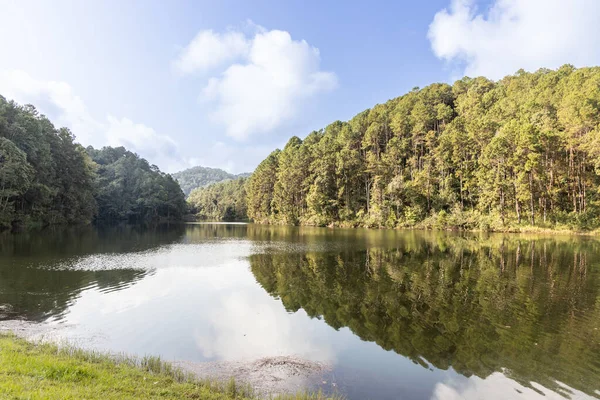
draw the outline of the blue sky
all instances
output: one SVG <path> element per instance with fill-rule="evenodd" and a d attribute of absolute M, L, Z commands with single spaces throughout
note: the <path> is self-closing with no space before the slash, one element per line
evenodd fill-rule
<path fill-rule="evenodd" d="M 600 3 L 596 0 L 509 0 L 371 1 L 149 1 L 76 0 L 32 1 L 0 0 L 0 94 L 22 103 L 33 103 L 57 125 L 68 126 L 84 145 L 124 145 L 170 173 L 194 165 L 218 167 L 234 172 L 251 171 L 273 148 L 280 147 L 293 135 L 303 136 L 338 119 L 347 120 L 360 111 L 400 95 L 414 87 L 436 82 L 450 82 L 463 74 L 482 75 L 497 79 L 522 67 L 529 70 L 569 63 L 579 66 L 600 64 Z"/>

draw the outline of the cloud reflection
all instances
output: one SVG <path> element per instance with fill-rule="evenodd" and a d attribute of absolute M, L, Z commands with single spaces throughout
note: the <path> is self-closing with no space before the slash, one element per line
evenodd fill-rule
<path fill-rule="evenodd" d="M 158 258 L 151 261 L 154 272 L 135 285 L 114 294 L 94 287 L 84 291 L 69 309 L 63 321 L 76 326 L 73 336 L 83 336 L 91 330 L 104 341 L 93 344 L 97 347 L 141 353 L 156 353 L 172 359 L 207 360 L 252 360 L 264 357 L 292 355 L 315 361 L 332 362 L 334 357 L 331 342 L 323 337 L 334 330 L 321 321 L 309 318 L 303 310 L 289 315 L 278 300 L 271 298 L 256 282 L 246 260 L 227 257 L 221 261 L 208 249 L 201 250 L 199 245 L 194 251 L 196 267 L 191 267 L 193 255 L 182 256 L 174 246 L 169 251 L 157 253 Z M 138 266 L 146 265 L 146 255 L 142 254 L 134 264 Z M 235 253 L 245 251 L 241 245 Z"/>
<path fill-rule="evenodd" d="M 225 292 L 215 298 L 215 302 L 208 313 L 203 316 L 206 320 L 202 327 L 209 327 L 203 330 L 197 329 L 195 333 L 195 342 L 205 358 L 224 360 L 254 359 L 271 356 L 294 355 L 314 361 L 332 362 L 334 357 L 332 348 L 320 338 L 327 327 L 319 321 L 309 319 L 303 309 L 293 314 L 288 314 L 278 301 L 269 296 L 253 282 L 253 278 L 247 267 L 240 275 L 240 270 L 232 267 L 222 267 L 214 272 L 237 281 L 235 289 L 223 288 Z"/>
<path fill-rule="evenodd" d="M 564 390 L 564 396 L 554 391 L 548 389 L 534 382 L 530 382 L 533 388 L 526 387 L 511 379 L 500 372 L 495 372 L 484 379 L 474 376 L 467 379 L 459 379 L 451 378 L 444 382 L 440 382 L 436 384 L 431 400 L 476 400 L 474 399 L 499 400 L 515 399 L 524 400 L 565 400 L 565 398 L 569 398 L 573 400 L 584 400 L 593 399 L 593 397 L 559 382 L 556 383 Z"/>

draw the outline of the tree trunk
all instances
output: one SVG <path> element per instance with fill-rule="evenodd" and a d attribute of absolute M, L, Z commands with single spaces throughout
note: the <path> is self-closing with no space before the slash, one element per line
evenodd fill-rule
<path fill-rule="evenodd" d="M 460 195 L 461 205 L 461 209 L 464 209 L 464 204 L 463 187 L 463 180 L 462 175 L 461 173 L 460 180 Z"/>
<path fill-rule="evenodd" d="M 370 183 L 369 179 L 367 179 L 365 180 L 365 184 L 367 207 L 367 214 L 370 214 Z"/>
<path fill-rule="evenodd" d="M 502 224 L 503 226 L 505 222 L 504 207 L 504 192 L 501 186 L 500 191 L 500 212 Z"/>
<path fill-rule="evenodd" d="M 529 175 L 530 196 L 530 219 L 531 225 L 535 225 L 534 201 L 533 186 L 533 172 L 530 172 Z"/>
<path fill-rule="evenodd" d="M 518 222 L 520 225 L 521 221 L 520 204 L 520 202 L 519 204 L 518 193 L 516 183 L 514 183 L 515 201 L 515 209 L 517 216 Z"/>

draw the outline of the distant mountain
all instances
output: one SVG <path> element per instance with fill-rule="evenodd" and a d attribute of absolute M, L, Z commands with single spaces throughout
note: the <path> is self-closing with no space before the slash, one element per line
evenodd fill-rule
<path fill-rule="evenodd" d="M 236 179 L 242 177 L 247 177 L 251 175 L 250 173 L 232 174 L 220 169 L 197 166 L 172 174 L 172 175 L 178 182 L 185 195 L 188 196 L 192 190 L 200 187 L 204 187 L 217 182 Z"/>

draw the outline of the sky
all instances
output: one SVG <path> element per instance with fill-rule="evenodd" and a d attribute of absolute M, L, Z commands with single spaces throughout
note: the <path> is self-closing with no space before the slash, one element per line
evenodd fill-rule
<path fill-rule="evenodd" d="M 32 103 L 56 125 L 69 127 L 81 144 L 97 146 L 124 146 L 170 173 L 197 165 L 221 168 L 234 173 L 249 172 L 275 148 L 281 148 L 294 135 L 302 137 L 337 120 L 348 120 L 361 111 L 422 86 L 437 82 L 451 82 L 465 75 L 497 79 L 522 69 L 556 68 L 567 63 L 580 67 L 600 65 L 600 0 L 465 0 L 397 1 L 227 0 L 211 1 L 155 0 L 0 0 L 0 95 L 23 104 Z"/>

